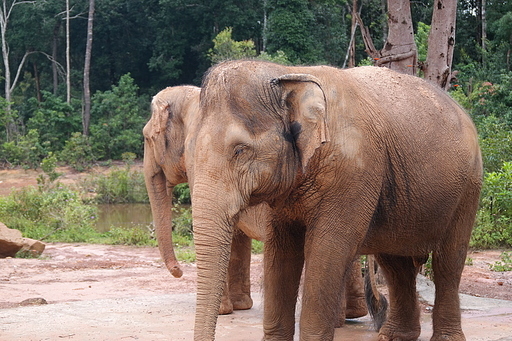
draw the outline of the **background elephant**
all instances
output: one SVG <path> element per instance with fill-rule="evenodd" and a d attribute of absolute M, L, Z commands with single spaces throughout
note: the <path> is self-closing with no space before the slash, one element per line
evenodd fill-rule
<path fill-rule="evenodd" d="M 461 328 L 458 288 L 477 207 L 482 179 L 482 164 L 476 131 L 470 118 L 445 92 L 419 78 L 400 74 L 384 68 L 365 67 L 341 70 L 330 67 L 288 67 L 260 61 L 232 61 L 219 64 L 210 69 L 204 77 L 201 93 L 201 120 L 194 148 L 194 161 L 187 173 L 192 192 L 194 233 L 198 270 L 198 286 L 195 331 L 195 340 L 213 340 L 218 309 L 228 262 L 234 225 L 240 213 L 248 207 L 265 202 L 271 207 L 271 221 L 265 235 L 264 328 L 265 340 L 293 340 L 295 320 L 295 305 L 303 264 L 305 269 L 300 327 L 300 340 L 329 340 L 333 339 L 337 310 L 347 269 L 357 254 L 374 254 L 385 275 L 389 287 L 390 311 L 387 321 L 379 331 L 379 340 L 416 340 L 420 333 L 420 315 L 415 284 L 416 275 L 431 251 L 436 293 L 436 304 L 433 311 L 433 340 L 466 340 Z"/>
<path fill-rule="evenodd" d="M 187 174 L 185 162 L 185 156 L 191 148 L 185 148 L 186 140 L 191 145 L 197 133 L 198 120 L 200 119 L 199 100 L 200 88 L 192 86 L 178 86 L 164 89 L 154 96 L 152 103 L 152 116 L 143 130 L 145 140 L 144 163 L 144 172 L 161 256 L 172 275 L 181 278 L 182 273 L 174 252 L 172 240 L 172 221 L 171 216 L 173 186 L 187 181 Z M 268 204 L 263 203 L 242 212 L 234 230 L 229 263 L 227 286 L 222 297 L 219 314 L 228 314 L 234 310 L 249 309 L 253 303 L 250 293 L 250 273 L 251 239 L 265 241 L 265 227 L 270 220 Z M 360 266 L 357 259 L 346 288 L 348 297 L 345 316 L 350 319 L 367 315 Z M 345 320 L 342 312 L 339 325 Z"/>

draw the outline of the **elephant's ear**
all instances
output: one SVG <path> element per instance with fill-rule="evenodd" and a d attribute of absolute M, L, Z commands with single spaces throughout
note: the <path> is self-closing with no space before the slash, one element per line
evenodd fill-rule
<path fill-rule="evenodd" d="M 326 115 L 327 105 L 325 95 L 320 82 L 316 77 L 306 74 L 287 74 L 271 80 L 271 85 L 275 87 L 280 85 L 282 90 L 281 99 L 289 114 L 290 126 L 296 142 L 299 152 L 303 171 L 305 172 L 308 164 L 311 158 L 314 154 L 317 148 L 329 141 L 329 135 L 326 123 Z"/>
<path fill-rule="evenodd" d="M 170 105 L 169 101 L 165 100 L 161 94 L 157 94 L 153 99 L 151 106 L 152 112 L 152 116 L 150 122 L 148 131 L 146 137 L 146 128 L 144 132 L 146 138 L 150 140 L 153 145 L 156 160 L 161 166 L 164 162 L 164 160 L 166 145 L 166 128 L 170 113 Z"/>

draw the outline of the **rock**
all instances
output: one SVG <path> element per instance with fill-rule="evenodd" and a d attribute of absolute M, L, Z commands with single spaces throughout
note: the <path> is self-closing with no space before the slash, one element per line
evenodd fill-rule
<path fill-rule="evenodd" d="M 29 238 L 23 238 L 23 246 L 21 250 L 21 251 L 25 251 L 30 253 L 34 256 L 38 256 L 42 254 L 45 249 L 45 244 L 40 241 L 31 239 Z"/>
<path fill-rule="evenodd" d="M 0 223 L 0 258 L 14 257 L 19 250 L 23 247 L 23 240 L 21 232 L 19 230 L 13 229 L 8 228 L 4 223 Z"/>
<path fill-rule="evenodd" d="M 44 305 L 49 303 L 43 298 L 39 297 L 37 298 L 30 298 L 23 301 L 18 305 L 22 306 L 27 306 Z"/>
<path fill-rule="evenodd" d="M 35 256 L 41 255 L 45 248 L 45 244 L 39 241 L 28 238 L 23 238 L 21 232 L 18 230 L 9 228 L 4 224 L 0 222 L 0 258 L 14 257 L 18 251 L 25 251 L 30 253 Z"/>

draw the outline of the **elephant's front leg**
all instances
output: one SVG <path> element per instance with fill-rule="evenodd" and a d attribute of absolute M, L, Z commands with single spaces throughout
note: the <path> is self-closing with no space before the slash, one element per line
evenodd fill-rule
<path fill-rule="evenodd" d="M 292 341 L 293 339 L 295 324 L 295 309 L 298 296 L 298 292 L 302 270 L 304 262 L 304 231 L 303 227 L 297 224 L 290 224 L 287 226 L 278 223 L 270 232 L 264 246 L 264 340 Z"/>
<path fill-rule="evenodd" d="M 321 236 L 312 236 L 308 233 L 306 240 L 306 247 L 305 252 L 306 256 L 304 284 L 300 325 L 300 340 L 306 341 L 320 341 L 333 340 L 335 327 L 337 327 L 343 314 L 342 310 L 345 306 L 345 281 L 354 256 L 355 250 L 339 250 L 340 241 L 336 242 L 333 238 L 325 234 Z"/>

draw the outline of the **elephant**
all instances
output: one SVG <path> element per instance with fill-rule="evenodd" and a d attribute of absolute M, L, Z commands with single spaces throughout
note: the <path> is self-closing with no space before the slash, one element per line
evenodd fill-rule
<path fill-rule="evenodd" d="M 462 329 L 458 289 L 477 208 L 482 181 L 482 160 L 475 126 L 463 109 L 442 90 L 420 78 L 401 74 L 385 68 L 363 67 L 340 69 L 328 66 L 285 66 L 257 60 L 235 60 L 220 63 L 210 68 L 203 77 L 200 99 L 201 116 L 187 169 L 187 176 L 192 195 L 192 213 L 198 275 L 194 340 L 214 340 L 217 314 L 229 261 L 234 226 L 243 211 L 258 204 L 267 203 L 270 209 L 270 223 L 266 226 L 264 250 L 264 340 L 292 340 L 295 332 L 295 312 L 302 269 L 304 273 L 299 329 L 301 340 L 332 340 L 343 293 L 342 287 L 352 260 L 359 254 L 373 254 L 385 277 L 389 291 L 390 308 L 387 320 L 378 332 L 378 340 L 416 340 L 420 334 L 420 313 L 415 280 L 419 270 L 431 253 L 435 287 L 432 341 L 459 341 L 466 340 Z"/>
<path fill-rule="evenodd" d="M 172 202 L 172 191 L 175 185 L 188 181 L 185 160 L 190 148 L 185 149 L 186 141 L 194 140 L 200 114 L 199 105 L 200 88 L 193 86 L 177 86 L 164 89 L 154 96 L 151 106 L 152 116 L 143 129 L 144 141 L 144 174 L 154 220 L 156 235 L 161 256 L 166 266 L 174 277 L 181 277 L 183 273 L 175 256 L 172 240 L 171 212 Z M 232 241 L 227 284 L 223 292 L 219 314 L 228 314 L 236 310 L 250 309 L 253 304 L 250 292 L 250 273 L 251 239 L 265 241 L 265 226 L 269 221 L 269 209 L 267 204 L 263 203 L 243 211 L 235 227 Z M 345 319 L 365 316 L 368 312 L 365 302 L 359 260 L 356 259 L 345 289 L 348 296 L 346 307 L 340 315 L 338 324 L 342 325 Z"/>

